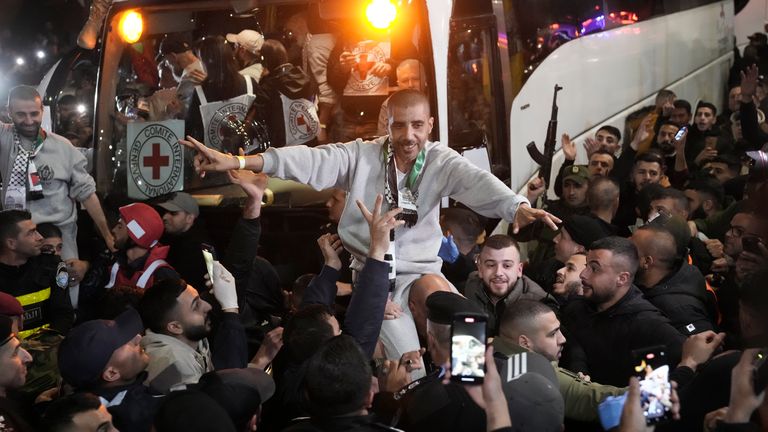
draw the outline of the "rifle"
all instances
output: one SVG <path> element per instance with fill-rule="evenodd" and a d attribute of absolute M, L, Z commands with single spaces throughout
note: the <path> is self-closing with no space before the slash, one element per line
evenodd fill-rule
<path fill-rule="evenodd" d="M 534 141 L 530 142 L 526 147 L 529 154 L 534 161 L 540 165 L 539 176 L 544 179 L 545 187 L 544 199 L 546 202 L 546 192 L 549 188 L 551 173 L 551 167 L 557 139 L 557 118 L 558 114 L 557 97 L 557 93 L 564 88 L 556 84 L 555 85 L 552 105 L 551 118 L 548 125 L 543 154 L 538 150 Z"/>

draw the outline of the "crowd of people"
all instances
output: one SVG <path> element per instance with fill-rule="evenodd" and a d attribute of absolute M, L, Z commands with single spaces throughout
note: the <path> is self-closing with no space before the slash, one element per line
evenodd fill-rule
<path fill-rule="evenodd" d="M 0 221 L 0 431 L 319 431 L 574 431 L 618 428 L 622 432 L 646 430 L 646 418 L 668 412 L 660 430 L 760 430 L 765 381 L 757 371 L 768 352 L 768 299 L 762 283 L 768 276 L 768 154 L 762 150 L 768 135 L 762 108 L 768 101 L 758 65 L 744 63 L 723 110 L 704 100 L 694 106 L 668 90 L 659 91 L 654 104 L 628 116 L 624 130 L 605 124 L 580 147 L 566 133 L 561 137 L 565 161 L 551 183 L 556 199 L 549 199 L 545 179 L 532 180 L 522 196 L 445 145 L 429 140 L 434 123 L 418 60 L 407 59 L 371 74 L 396 74 L 402 90 L 364 101 L 340 91 L 341 121 L 328 137 L 319 128 L 309 140 L 291 143 L 286 125 L 269 126 L 271 142 L 246 155 L 224 145 L 207 145 L 207 124 L 189 121 L 186 140 L 198 175 L 223 175 L 247 197 L 226 247 L 216 254 L 195 197 L 179 191 L 154 205 L 134 201 L 118 208 L 116 221 L 109 223 L 83 155 L 66 138 L 41 128 L 42 100 L 34 88 L 19 85 L 8 94 L 9 124 L 0 124 L 0 158 L 3 162 Z M 296 100 L 311 98 L 318 90 L 303 69 L 290 63 L 283 44 L 246 30 L 191 45 L 183 39 L 164 38 L 159 46 L 160 70 L 172 73 L 163 109 L 146 108 L 147 121 L 200 111 L 207 101 L 256 92 L 246 115 L 269 125 L 286 119 L 270 105 L 290 88 Z M 328 232 L 316 240 L 325 265 L 315 274 L 301 276 L 286 290 L 271 264 L 257 255 L 267 176 L 294 180 L 319 189 L 331 189 Z M 474 350 L 470 369 L 477 374 L 484 362 L 482 383 L 462 384 L 450 378 L 455 316 L 484 316 L 488 339 L 483 362 Z M 340 43 L 328 52 L 328 83 L 345 87 L 357 58 Z M 103 242 L 103 252 L 79 255 L 76 206 L 84 207 Z M 669 364 L 637 368 L 638 355 L 655 346 Z M 492 218 L 509 222 L 509 232 L 491 235 Z M 441 209 L 442 197 L 451 197 L 460 205 Z M 669 393 L 650 401 L 648 388 Z M 329 138 L 347 142 L 311 147 Z M 764 35 L 751 42 L 765 49 Z M 656 381 L 638 382 L 638 372 Z"/>

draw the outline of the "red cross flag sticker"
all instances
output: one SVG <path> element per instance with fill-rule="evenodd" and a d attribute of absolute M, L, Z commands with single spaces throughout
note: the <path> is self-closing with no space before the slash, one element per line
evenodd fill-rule
<path fill-rule="evenodd" d="M 183 152 L 178 140 L 183 136 L 184 122 L 179 120 L 169 120 L 164 122 L 140 123 L 129 123 L 127 132 L 129 145 L 127 162 L 128 166 L 128 193 L 130 197 L 142 199 L 158 196 L 183 189 Z"/>

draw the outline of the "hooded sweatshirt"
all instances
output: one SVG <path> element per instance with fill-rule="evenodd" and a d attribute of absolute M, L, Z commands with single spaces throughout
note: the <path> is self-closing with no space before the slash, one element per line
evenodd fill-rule
<path fill-rule="evenodd" d="M 665 346 L 669 366 L 673 367 L 679 363 L 681 356 L 681 347 L 685 337 L 672 326 L 667 318 L 654 306 L 644 298 L 638 287 L 632 286 L 618 302 L 604 311 L 598 311 L 595 305 L 584 298 L 575 299 L 564 309 L 562 324 L 568 331 L 568 340 L 566 346 L 568 364 L 560 364 L 573 371 L 589 374 L 593 381 L 616 386 L 626 386 L 635 366 L 635 357 L 632 351 L 661 345 Z"/>
<path fill-rule="evenodd" d="M 704 275 L 695 267 L 684 262 L 678 269 L 651 288 L 640 287 L 644 297 L 670 319 L 672 325 L 683 334 L 687 336 L 709 330 L 714 330 L 713 318 L 709 312 Z"/>

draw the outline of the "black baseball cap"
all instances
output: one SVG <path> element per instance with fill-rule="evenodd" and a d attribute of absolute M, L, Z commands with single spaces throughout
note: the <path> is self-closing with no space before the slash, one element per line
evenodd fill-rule
<path fill-rule="evenodd" d="M 428 310 L 428 319 L 434 323 L 448 325 L 452 324 L 454 316 L 461 313 L 476 314 L 484 314 L 483 310 L 473 302 L 458 294 L 446 291 L 439 291 L 433 293 L 426 298 L 426 306 Z"/>
<path fill-rule="evenodd" d="M 257 368 L 248 367 L 239 369 L 226 369 L 209 372 L 201 376 L 199 383 L 191 387 L 203 392 L 216 401 L 228 413 L 235 426 L 245 426 L 261 404 L 271 398 L 275 391 L 275 383 L 271 376 L 262 370 Z"/>
<path fill-rule="evenodd" d="M 98 381 L 110 358 L 115 351 L 130 341 L 138 334 L 142 333 L 144 329 L 141 318 L 135 309 L 131 308 L 121 314 L 114 320 L 96 320 L 88 321 L 73 328 L 60 345 L 58 355 L 58 365 L 62 378 L 68 383 L 77 389 L 87 389 L 93 387 Z"/>
<path fill-rule="evenodd" d="M 159 54 L 164 56 L 170 53 L 179 54 L 188 51 L 192 50 L 191 44 L 186 40 L 180 37 L 172 35 L 168 35 L 161 41 L 158 50 Z"/>

